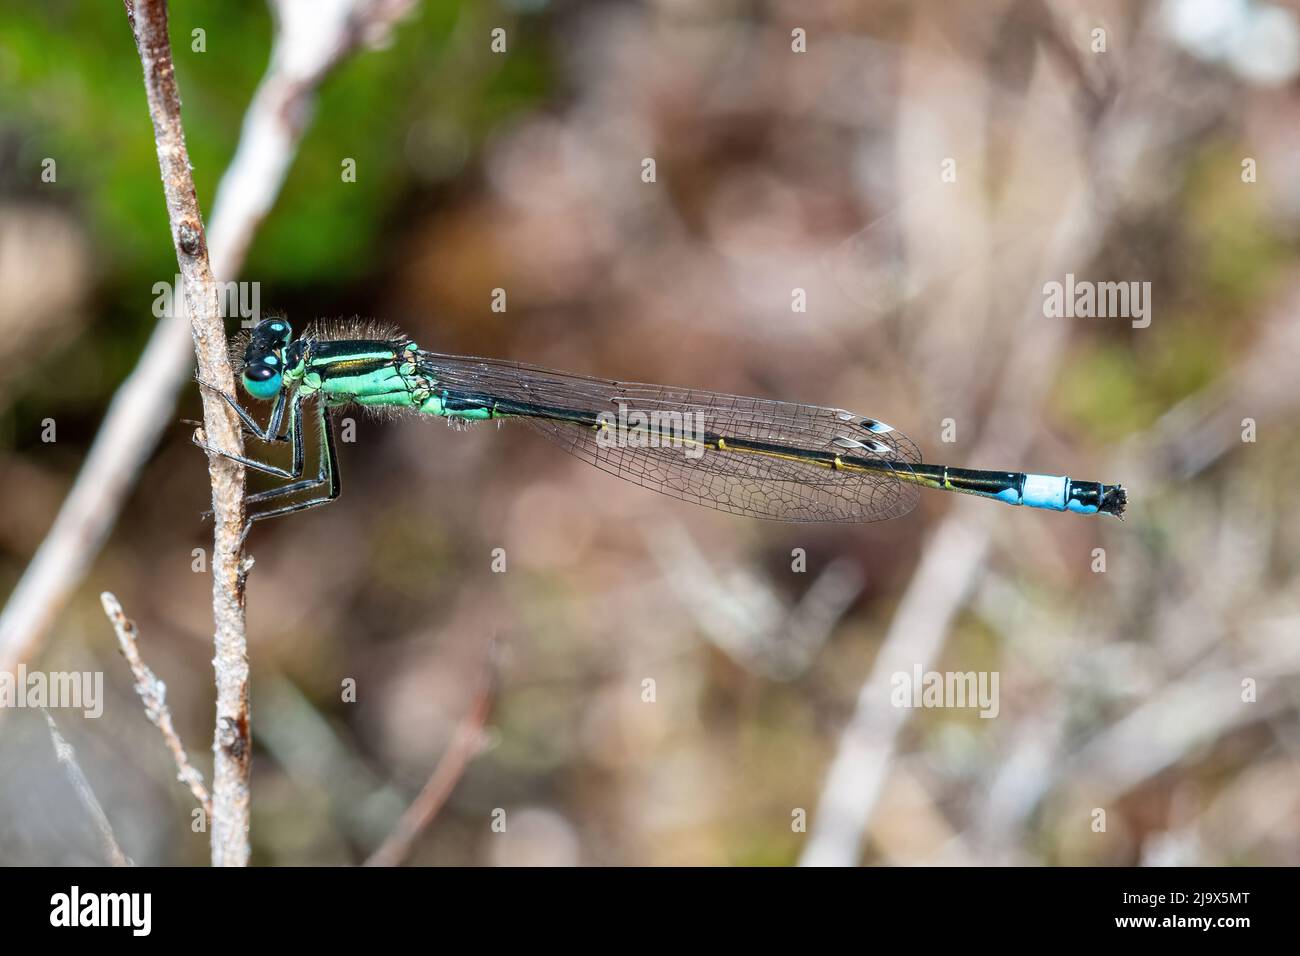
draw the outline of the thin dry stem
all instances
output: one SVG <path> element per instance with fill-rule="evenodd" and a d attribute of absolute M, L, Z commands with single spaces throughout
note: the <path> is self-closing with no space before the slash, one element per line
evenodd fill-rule
<path fill-rule="evenodd" d="M 119 867 L 133 866 L 132 862 L 120 848 L 106 815 L 76 758 L 75 750 L 59 732 L 51 714 L 43 708 L 56 756 L 63 766 L 80 800 L 90 816 L 99 836 L 106 856 L 111 865 Z"/>
<path fill-rule="evenodd" d="M 135 678 L 135 689 L 144 704 L 146 716 L 160 731 L 178 769 L 178 779 L 186 785 L 210 819 L 212 815 L 212 802 L 200 772 L 193 766 L 174 726 L 170 710 L 166 703 L 166 686 L 143 661 L 138 649 L 138 631 L 134 622 L 126 617 L 118 599 L 109 591 L 101 594 L 101 603 L 116 634 L 123 654 Z"/>
<path fill-rule="evenodd" d="M 212 864 L 246 866 L 249 854 L 249 786 L 251 755 L 247 650 L 244 613 L 243 530 L 244 468 L 236 462 L 210 453 L 209 466 L 215 520 L 212 571 L 217 706 L 211 820 Z M 209 262 L 203 223 L 191 174 L 170 47 L 165 0 L 143 0 L 135 6 L 128 0 L 126 7 L 141 60 L 171 229 L 182 279 L 200 377 L 231 393 L 235 385 L 226 349 L 226 335 L 218 308 L 218 292 Z M 213 446 L 242 454 L 242 436 L 237 416 L 219 397 L 203 389 L 204 433 Z"/>
<path fill-rule="evenodd" d="M 463 775 L 468 764 L 482 749 L 482 729 L 490 709 L 492 697 L 491 650 L 489 647 L 478 687 L 472 705 L 458 726 L 450 744 L 419 794 L 403 814 L 393 831 L 366 861 L 364 866 L 398 866 L 409 856 L 414 843 L 435 818 Z"/>

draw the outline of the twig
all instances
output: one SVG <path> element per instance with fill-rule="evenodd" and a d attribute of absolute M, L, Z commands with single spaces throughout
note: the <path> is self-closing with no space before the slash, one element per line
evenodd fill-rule
<path fill-rule="evenodd" d="M 459 724 L 450 744 L 419 794 L 402 816 L 393 831 L 382 844 L 365 862 L 365 866 L 398 866 L 408 856 L 415 841 L 434 819 L 462 776 L 468 764 L 482 750 L 482 728 L 490 708 L 492 696 L 492 650 L 489 646 L 483 666 L 483 672 L 472 705 Z"/>
<path fill-rule="evenodd" d="M 101 602 L 117 636 L 122 651 L 135 678 L 135 688 L 145 706 L 146 716 L 161 732 L 178 769 L 178 779 L 186 784 L 208 817 L 212 818 L 212 802 L 200 772 L 193 766 L 173 724 L 171 713 L 166 703 L 166 684 L 158 678 L 141 658 L 138 647 L 138 633 L 135 623 L 126 617 L 118 599 L 109 591 L 101 594 Z"/>
<path fill-rule="evenodd" d="M 56 756 L 63 766 L 80 800 L 90 815 L 100 837 L 106 856 L 111 864 L 116 867 L 133 866 L 132 862 L 122 851 L 115 837 L 110 824 L 104 812 L 76 758 L 74 749 L 59 732 L 51 714 L 42 708 L 47 721 Z"/>
<path fill-rule="evenodd" d="M 925 556 L 913 576 L 870 673 L 859 692 L 853 716 L 844 731 L 824 785 L 807 844 L 799 862 L 804 866 L 854 865 L 860 856 L 864 832 L 881 792 L 896 751 L 898 738 L 912 711 L 890 705 L 890 682 L 894 672 L 909 672 L 918 661 L 927 670 L 942 650 L 948 627 L 989 545 L 987 529 L 953 512 L 925 545 Z"/>
<path fill-rule="evenodd" d="M 245 636 L 243 534 L 244 468 L 235 461 L 209 453 L 214 519 L 212 574 L 217 707 L 211 821 L 212 864 L 244 866 L 248 861 L 249 779 L 251 767 L 247 645 Z M 126 0 L 126 9 L 140 55 L 168 211 L 201 378 L 232 394 L 234 387 L 215 281 L 209 262 L 203 224 L 190 169 L 171 54 L 165 0 Z M 232 409 L 208 389 L 203 390 L 204 430 L 209 444 L 239 454 L 243 449 L 240 425 Z"/>
<path fill-rule="evenodd" d="M 214 271 L 223 278 L 235 271 L 234 265 L 243 261 L 256 229 L 275 201 L 314 108 L 316 90 L 331 69 L 361 45 L 376 47 L 387 43 L 393 26 L 410 12 L 415 0 L 337 0 L 315 4 L 269 0 L 276 22 L 270 66 L 255 92 L 244 119 L 239 146 L 217 189 L 212 220 Z"/>
<path fill-rule="evenodd" d="M 1293 704 L 1285 693 L 1264 694 L 1257 702 L 1246 705 L 1235 692 L 1223 693 L 1222 688 L 1236 689 L 1243 673 L 1279 685 L 1296 675 L 1300 658 L 1289 641 L 1269 656 L 1220 668 L 1206 667 L 1161 689 L 1159 693 L 1097 734 L 1076 752 L 1062 760 L 1060 774 L 1051 784 L 1064 793 L 1084 793 L 1091 805 L 1107 805 L 1185 758 L 1199 747 L 1218 740 L 1241 727 L 1285 715 Z"/>

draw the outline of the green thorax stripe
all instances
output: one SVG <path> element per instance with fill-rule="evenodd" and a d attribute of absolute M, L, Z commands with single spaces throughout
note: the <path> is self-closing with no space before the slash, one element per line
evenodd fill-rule
<path fill-rule="evenodd" d="M 363 375 L 394 363 L 399 351 L 392 342 L 380 341 L 352 340 L 348 341 L 319 341 L 312 343 L 308 365 L 310 370 L 318 372 L 323 379 L 340 375 L 351 377 Z"/>

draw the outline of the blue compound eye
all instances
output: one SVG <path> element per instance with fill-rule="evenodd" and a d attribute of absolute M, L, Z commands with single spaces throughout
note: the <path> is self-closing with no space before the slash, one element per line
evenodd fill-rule
<path fill-rule="evenodd" d="M 273 344 L 286 345 L 292 336 L 292 331 L 288 322 L 281 318 L 269 318 L 260 322 L 254 330 L 253 339 L 265 346 Z"/>
<path fill-rule="evenodd" d="M 278 363 L 274 356 L 268 356 L 263 362 L 251 365 L 245 368 L 242 378 L 242 383 L 245 390 L 251 396 L 258 399 L 268 399 L 274 396 L 280 390 L 282 378 L 280 371 L 272 367 L 272 363 Z"/>

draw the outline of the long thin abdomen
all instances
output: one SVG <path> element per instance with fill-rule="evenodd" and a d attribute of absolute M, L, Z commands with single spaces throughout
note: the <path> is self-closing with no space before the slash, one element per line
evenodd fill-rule
<path fill-rule="evenodd" d="M 712 454 L 753 454 L 795 459 L 833 471 L 865 471 L 891 475 L 898 480 L 940 490 L 976 495 L 1015 505 L 1083 514 L 1106 513 L 1121 516 L 1128 500 L 1123 487 L 1042 474 L 977 470 L 861 457 L 834 451 L 819 451 L 763 441 L 706 433 L 699 440 Z M 532 417 L 590 427 L 601 427 L 596 413 L 493 398 L 489 396 L 443 390 L 425 403 L 424 412 L 468 420 L 516 417 Z"/>

